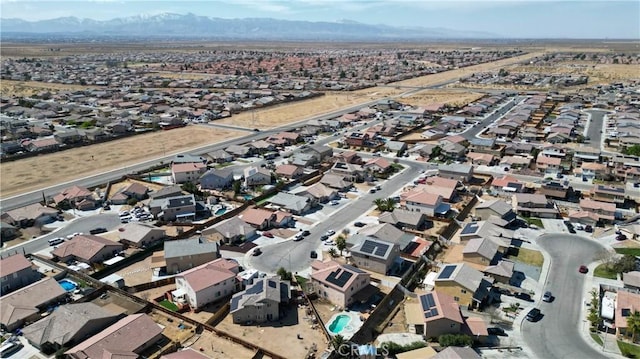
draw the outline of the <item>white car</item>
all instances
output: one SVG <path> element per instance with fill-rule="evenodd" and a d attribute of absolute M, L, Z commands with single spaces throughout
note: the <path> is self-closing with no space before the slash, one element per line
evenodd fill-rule
<path fill-rule="evenodd" d="M 332 200 L 330 204 L 334 206 L 339 205 L 339 202 L 336 200 Z"/>
<path fill-rule="evenodd" d="M 335 234 L 335 231 L 333 230 L 329 230 L 325 233 L 329 236 L 331 236 Z"/>

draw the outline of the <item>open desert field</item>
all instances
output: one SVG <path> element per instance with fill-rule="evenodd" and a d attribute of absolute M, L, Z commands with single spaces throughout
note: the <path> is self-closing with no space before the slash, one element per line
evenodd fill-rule
<path fill-rule="evenodd" d="M 449 90 L 437 89 L 425 90 L 419 93 L 406 96 L 402 96 L 400 101 L 414 106 L 422 106 L 437 103 L 461 106 L 477 100 L 486 95 L 483 93 L 470 91 L 468 90 L 461 90 L 451 89 Z"/>
<path fill-rule="evenodd" d="M 77 85 L 72 85 L 51 83 L 34 81 L 24 81 L 2 80 L 0 83 L 0 92 L 4 95 L 9 95 L 29 97 L 41 92 L 46 91 L 56 92 L 63 91 L 73 91 L 84 90 L 88 88 L 87 86 Z"/>
<path fill-rule="evenodd" d="M 202 126 L 188 126 L 182 128 L 145 134 L 85 147 L 76 148 L 60 152 L 43 155 L 2 164 L 0 180 L 1 196 L 3 197 L 41 188 L 82 177 L 124 167 L 131 164 L 159 157 L 167 154 L 183 152 L 188 149 L 215 143 L 241 136 L 244 132 L 210 128 Z"/>
<path fill-rule="evenodd" d="M 511 72 L 528 72 L 551 73 L 560 73 L 578 75 L 585 75 L 589 76 L 589 80 L 587 86 L 592 86 L 596 84 L 606 83 L 614 81 L 636 79 L 640 78 L 640 70 L 637 64 L 601 64 L 585 61 L 581 62 L 571 63 L 572 62 L 559 63 L 554 66 L 514 66 L 507 69 Z"/>

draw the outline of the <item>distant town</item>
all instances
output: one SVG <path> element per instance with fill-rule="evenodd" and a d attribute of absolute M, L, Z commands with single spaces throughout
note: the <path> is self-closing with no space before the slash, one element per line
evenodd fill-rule
<path fill-rule="evenodd" d="M 640 72 L 640 56 L 630 46 L 604 50 L 543 49 L 523 46 L 397 49 L 357 45 L 266 49 L 218 48 L 151 50 L 88 51 L 77 45 L 42 44 L 23 56 L 2 57 L 0 119 L 2 174 L 0 318 L 2 357 L 82 359 L 116 357 L 176 359 L 221 358 L 602 358 L 637 357 L 640 326 Z"/>

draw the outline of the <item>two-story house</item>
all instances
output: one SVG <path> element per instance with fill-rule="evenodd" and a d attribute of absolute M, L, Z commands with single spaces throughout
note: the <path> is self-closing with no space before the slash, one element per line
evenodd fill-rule
<path fill-rule="evenodd" d="M 21 254 L 16 254 L 0 259 L 0 295 L 5 295 L 15 290 L 19 289 L 37 281 L 41 278 L 40 273 L 33 267 L 32 263 Z"/>
<path fill-rule="evenodd" d="M 228 297 L 234 294 L 239 288 L 239 283 L 236 278 L 239 271 L 238 263 L 234 260 L 220 258 L 185 271 L 176 276 L 176 290 L 172 291 L 172 296 L 174 301 L 188 303 L 192 309 L 200 309 L 208 304 Z"/>
<path fill-rule="evenodd" d="M 311 281 L 314 292 L 321 298 L 325 299 L 332 303 L 341 307 L 346 308 L 355 302 L 355 295 L 370 284 L 370 274 L 350 265 L 344 265 L 331 260 L 324 261 L 322 262 L 317 260 L 311 263 L 312 270 Z"/>
<path fill-rule="evenodd" d="M 207 241 L 198 237 L 188 238 L 190 239 L 166 241 L 164 245 L 163 263 L 166 268 L 167 274 L 172 274 L 179 273 L 212 261 L 216 259 L 220 258 L 219 247 L 217 243 Z"/>
<path fill-rule="evenodd" d="M 200 176 L 199 181 L 201 188 L 205 190 L 223 190 L 231 187 L 234 179 L 233 171 L 228 168 L 224 168 L 220 169 L 213 169 L 209 170 Z"/>
<path fill-rule="evenodd" d="M 494 279 L 485 276 L 479 271 L 467 264 L 460 263 L 454 264 L 447 264 L 442 267 L 434 281 L 435 285 L 435 290 L 452 296 L 459 305 L 474 308 L 485 304 L 489 297 L 489 293 Z"/>

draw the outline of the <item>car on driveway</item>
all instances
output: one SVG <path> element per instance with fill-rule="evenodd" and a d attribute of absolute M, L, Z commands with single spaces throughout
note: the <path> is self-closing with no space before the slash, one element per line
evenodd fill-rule
<path fill-rule="evenodd" d="M 333 230 L 328 230 L 326 233 L 326 235 L 331 236 L 335 234 L 335 231 Z"/>
<path fill-rule="evenodd" d="M 262 235 L 268 238 L 274 238 L 274 235 L 272 233 L 268 232 L 263 232 Z"/>
<path fill-rule="evenodd" d="M 507 336 L 506 331 L 505 333 L 504 329 L 497 327 L 490 327 L 492 328 L 487 328 L 487 331 L 488 335 L 503 336 Z"/>
<path fill-rule="evenodd" d="M 108 230 L 106 228 L 102 227 L 98 227 L 93 229 L 92 229 L 88 232 L 93 235 L 94 235 L 107 232 Z"/>
<path fill-rule="evenodd" d="M 355 222 L 354 225 L 356 227 L 364 227 L 366 224 L 362 222 Z"/>
<path fill-rule="evenodd" d="M 542 299 L 544 302 L 552 302 L 553 298 L 552 292 L 546 291 L 543 296 Z"/>
<path fill-rule="evenodd" d="M 339 205 L 339 201 L 335 200 L 334 200 L 329 203 L 333 206 Z"/>
<path fill-rule="evenodd" d="M 260 248 L 255 248 L 252 254 L 253 256 L 257 256 L 261 254 L 262 252 Z"/>
<path fill-rule="evenodd" d="M 540 316 L 541 315 L 541 311 L 537 308 L 533 308 L 527 313 L 526 318 L 529 321 L 533 322 L 537 320 Z"/>
<path fill-rule="evenodd" d="M 618 234 L 617 236 L 616 234 L 616 240 L 621 241 L 625 240 L 627 239 L 626 235 L 622 234 Z"/>
<path fill-rule="evenodd" d="M 584 274 L 588 273 L 588 269 L 586 265 L 581 265 L 579 268 L 579 272 Z"/>
<path fill-rule="evenodd" d="M 590 225 L 586 225 L 584 230 L 586 231 L 584 232 L 591 233 L 593 232 L 593 227 Z"/>

